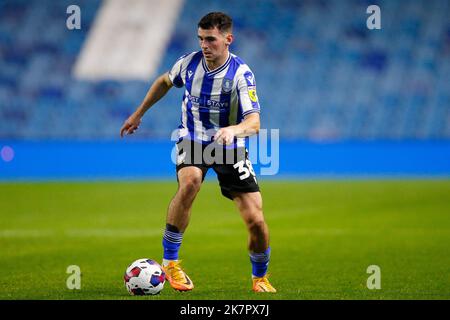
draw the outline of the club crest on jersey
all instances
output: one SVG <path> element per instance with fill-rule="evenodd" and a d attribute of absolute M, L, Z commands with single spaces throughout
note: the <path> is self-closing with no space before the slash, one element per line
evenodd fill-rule
<path fill-rule="evenodd" d="M 193 71 L 189 70 L 188 71 L 188 78 L 191 78 L 193 74 Z"/>
<path fill-rule="evenodd" d="M 231 92 L 233 85 L 233 80 L 231 79 L 224 78 L 222 84 L 222 90 L 224 93 L 228 93 Z"/>
<path fill-rule="evenodd" d="M 257 99 L 256 88 L 254 87 L 249 87 L 248 90 L 249 97 L 252 102 L 257 102 L 258 98 Z"/>

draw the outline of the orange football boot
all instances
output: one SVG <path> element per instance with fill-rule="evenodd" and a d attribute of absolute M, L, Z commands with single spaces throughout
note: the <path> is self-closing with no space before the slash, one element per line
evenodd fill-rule
<path fill-rule="evenodd" d="M 181 260 L 177 261 L 170 261 L 167 266 L 162 266 L 162 268 L 165 273 L 166 280 L 170 283 L 171 287 L 179 291 L 189 291 L 194 288 L 194 284 L 188 276 L 182 269 L 180 265 Z"/>
<path fill-rule="evenodd" d="M 272 286 L 268 280 L 268 275 L 266 275 L 262 277 L 256 277 L 252 279 L 253 281 L 253 291 L 256 292 L 266 292 L 275 293 L 277 292 L 275 288 Z"/>

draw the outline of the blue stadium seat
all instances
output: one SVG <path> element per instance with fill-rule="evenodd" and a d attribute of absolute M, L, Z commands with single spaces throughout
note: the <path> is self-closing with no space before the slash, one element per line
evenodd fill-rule
<path fill-rule="evenodd" d="M 356 0 L 342 1 L 275 1 L 212 1 L 186 0 L 158 72 L 166 72 L 181 54 L 199 50 L 195 32 L 199 16 L 198 7 L 204 8 L 204 12 L 222 10 L 228 12 L 234 20 L 236 38 L 231 50 L 245 60 L 255 73 L 262 110 L 262 125 L 266 128 L 280 128 L 282 137 L 305 139 L 311 138 L 326 139 L 427 139 L 450 138 L 450 90 L 450 26 L 447 15 L 450 9 L 450 2 L 442 0 L 418 0 L 404 6 L 398 1 L 380 0 L 379 4 L 383 9 L 383 28 L 388 28 L 389 32 L 368 31 L 365 25 L 365 7 L 369 2 Z M 95 82 L 74 80 L 71 75 L 73 65 L 101 4 L 100 0 L 80 0 L 76 2 L 83 8 L 83 28 L 67 36 L 64 13 L 71 1 L 29 0 L 8 0 L 0 2 L 0 112 L 3 120 L 0 129 L 0 138 L 57 139 L 63 138 L 102 139 L 115 139 L 123 121 L 141 101 L 153 79 L 146 81 L 107 81 Z M 167 138 L 179 122 L 182 90 L 174 89 L 153 109 L 143 123 L 140 138 Z M 49 121 L 57 121 L 51 127 Z"/>

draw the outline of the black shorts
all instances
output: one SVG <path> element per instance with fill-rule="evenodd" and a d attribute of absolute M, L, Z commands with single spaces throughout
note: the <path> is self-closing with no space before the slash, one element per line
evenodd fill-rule
<path fill-rule="evenodd" d="M 177 150 L 177 165 L 176 163 L 177 178 L 178 180 L 178 171 L 182 168 L 190 166 L 199 167 L 202 171 L 202 181 L 203 181 L 209 168 L 213 168 L 217 175 L 222 194 L 229 199 L 233 200 L 232 192 L 244 193 L 251 192 L 259 192 L 259 186 L 251 163 L 248 157 L 248 152 L 245 147 L 241 147 L 228 149 L 221 145 L 214 143 L 206 145 L 188 140 L 182 140 L 176 144 Z"/>

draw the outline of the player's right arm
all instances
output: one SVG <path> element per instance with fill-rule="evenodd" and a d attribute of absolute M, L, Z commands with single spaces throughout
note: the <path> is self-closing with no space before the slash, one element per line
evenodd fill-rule
<path fill-rule="evenodd" d="M 169 73 L 167 72 L 157 78 L 152 85 L 148 91 L 144 99 L 140 105 L 136 110 L 124 123 L 120 130 L 121 138 L 126 134 L 133 134 L 135 130 L 137 130 L 145 113 L 149 109 L 167 93 L 173 85 L 173 84 L 169 77 Z"/>

